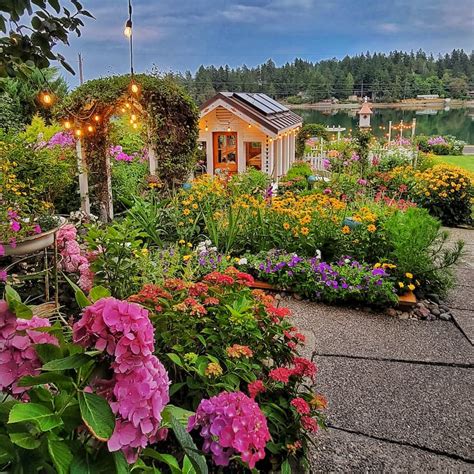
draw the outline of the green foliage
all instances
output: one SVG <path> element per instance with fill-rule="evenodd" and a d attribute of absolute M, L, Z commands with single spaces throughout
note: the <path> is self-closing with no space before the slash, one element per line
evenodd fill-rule
<path fill-rule="evenodd" d="M 300 129 L 296 138 L 296 157 L 300 160 L 303 156 L 305 148 L 305 144 L 308 139 L 315 137 L 322 139 L 327 140 L 329 135 L 326 130 L 326 126 L 322 124 L 306 124 Z"/>
<path fill-rule="evenodd" d="M 268 174 L 253 168 L 249 168 L 246 172 L 233 175 L 229 183 L 229 188 L 230 192 L 237 196 L 243 193 L 254 195 L 262 194 L 267 190 L 271 183 L 271 179 Z"/>
<path fill-rule="evenodd" d="M 35 66 L 40 69 L 48 68 L 51 60 L 59 61 L 67 70 L 74 74 L 73 70 L 66 62 L 62 55 L 53 51 L 54 47 L 60 42 L 67 45 L 69 35 L 74 32 L 80 37 L 80 28 L 84 25 L 80 17 L 93 17 L 77 0 L 70 0 L 75 9 L 72 13 L 68 8 L 61 6 L 59 0 L 35 1 L 27 0 L 19 2 L 3 2 L 0 17 L 0 32 L 4 34 L 0 39 L 2 46 L 2 54 L 0 58 L 0 77 L 27 76 Z M 27 18 L 31 21 L 24 23 Z"/>
<path fill-rule="evenodd" d="M 389 251 L 385 257 L 388 261 L 395 262 L 397 266 L 396 271 L 400 279 L 408 272 L 413 274 L 415 279 L 424 282 L 424 288 L 446 296 L 447 290 L 453 285 L 453 275 L 452 268 L 459 259 L 463 248 L 463 243 L 459 240 L 454 247 L 446 246 L 448 233 L 440 230 L 440 222 L 430 216 L 427 210 L 412 208 L 405 212 L 395 213 L 383 224 L 387 237 Z"/>
<path fill-rule="evenodd" d="M 130 162 L 118 161 L 113 162 L 112 167 L 112 193 L 115 200 L 114 205 L 116 210 L 120 209 L 119 205 L 121 204 L 126 208 L 130 207 L 133 203 L 135 197 L 140 196 L 144 193 L 146 186 L 146 178 L 148 174 L 148 163 L 136 159 Z"/>

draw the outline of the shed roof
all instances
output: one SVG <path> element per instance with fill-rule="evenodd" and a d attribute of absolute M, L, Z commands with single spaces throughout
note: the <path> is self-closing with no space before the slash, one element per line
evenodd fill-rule
<path fill-rule="evenodd" d="M 302 125 L 303 121 L 302 118 L 281 104 L 264 94 L 255 93 L 221 92 L 216 95 L 207 101 L 200 107 L 201 113 L 206 111 L 212 104 L 218 100 L 222 100 L 230 106 L 234 108 L 247 117 L 271 131 L 277 134 L 282 131 L 291 128 Z"/>

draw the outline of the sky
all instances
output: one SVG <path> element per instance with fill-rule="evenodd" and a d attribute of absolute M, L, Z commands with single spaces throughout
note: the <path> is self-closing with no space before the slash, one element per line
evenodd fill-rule
<path fill-rule="evenodd" d="M 255 66 L 271 58 L 280 65 L 297 57 L 312 61 L 369 52 L 388 52 L 392 50 L 424 50 L 429 53 L 444 53 L 456 48 L 462 48 L 469 52 L 474 48 L 474 0 L 199 0 L 133 0 L 134 51 L 136 72 L 147 72 L 155 68 L 161 71 L 194 71 L 201 65 Z M 95 20 L 86 19 L 81 38 L 71 37 L 70 47 L 59 49 L 77 71 L 77 53 L 82 53 L 85 79 L 129 72 L 129 53 L 127 40 L 122 33 L 128 14 L 127 0 L 82 0 L 83 5 L 95 16 Z M 78 78 L 65 73 L 66 80 L 73 86 L 78 83 Z"/>

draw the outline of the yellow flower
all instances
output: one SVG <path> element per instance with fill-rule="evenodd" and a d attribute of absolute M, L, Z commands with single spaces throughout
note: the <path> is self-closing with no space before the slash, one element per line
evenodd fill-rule
<path fill-rule="evenodd" d="M 184 255 L 183 257 L 183 261 L 185 261 L 185 262 L 191 259 L 192 257 L 192 255 Z"/>
<path fill-rule="evenodd" d="M 186 243 L 185 240 L 181 239 L 180 241 L 179 239 L 179 244 L 182 245 L 184 245 Z"/>
<path fill-rule="evenodd" d="M 372 233 L 376 231 L 376 226 L 372 224 L 370 224 L 367 228 L 368 232 Z"/>
<path fill-rule="evenodd" d="M 349 234 L 351 231 L 348 225 L 344 226 L 342 229 L 342 233 L 345 234 Z"/>
<path fill-rule="evenodd" d="M 143 248 L 141 251 L 141 252 L 144 256 L 148 255 L 149 252 L 147 248 Z"/>
<path fill-rule="evenodd" d="M 409 290 L 413 291 L 415 289 L 415 285 L 411 284 L 410 284 L 407 286 Z"/>
<path fill-rule="evenodd" d="M 192 206 L 193 209 L 198 209 L 198 206 L 195 202 Z"/>
<path fill-rule="evenodd" d="M 186 208 L 186 209 L 183 210 L 183 214 L 186 216 L 190 214 L 191 211 L 190 210 Z"/>
<path fill-rule="evenodd" d="M 187 245 L 187 247 L 192 248 L 192 246 L 193 246 L 191 242 L 188 242 Z"/>
<path fill-rule="evenodd" d="M 404 288 L 404 283 L 403 282 L 399 282 L 398 284 L 400 288 Z"/>
<path fill-rule="evenodd" d="M 306 227 L 302 227 L 300 231 L 301 231 L 301 234 L 306 235 L 310 234 L 309 233 L 309 229 Z"/>
<path fill-rule="evenodd" d="M 404 275 L 408 278 L 411 279 L 413 278 L 413 274 L 412 273 L 408 273 L 408 272 Z"/>
<path fill-rule="evenodd" d="M 382 266 L 381 263 L 377 263 L 374 265 L 374 269 L 380 268 Z"/>
<path fill-rule="evenodd" d="M 290 228 L 290 224 L 286 222 L 283 224 L 284 229 L 287 230 Z"/>
<path fill-rule="evenodd" d="M 205 370 L 205 375 L 209 377 L 215 376 L 216 377 L 222 375 L 223 371 L 223 370 L 219 363 L 211 362 L 211 364 L 210 362 Z"/>

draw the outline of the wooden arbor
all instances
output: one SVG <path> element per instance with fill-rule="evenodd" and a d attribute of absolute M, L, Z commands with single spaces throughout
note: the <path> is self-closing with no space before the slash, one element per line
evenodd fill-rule
<path fill-rule="evenodd" d="M 171 79 L 145 75 L 137 75 L 133 77 L 127 75 L 109 77 L 86 82 L 70 94 L 58 112 L 65 128 L 72 131 L 77 139 L 76 146 L 78 161 L 81 208 L 86 214 L 90 213 L 91 203 L 97 207 L 101 220 L 108 221 L 113 218 L 113 203 L 111 187 L 111 169 L 109 153 L 108 124 L 113 117 L 124 113 L 129 115 L 132 123 L 139 121 L 144 124 L 145 136 L 148 152 L 150 174 L 156 177 L 164 186 L 169 188 L 181 183 L 187 179 L 194 164 L 198 130 L 198 111 L 190 96 Z"/>

